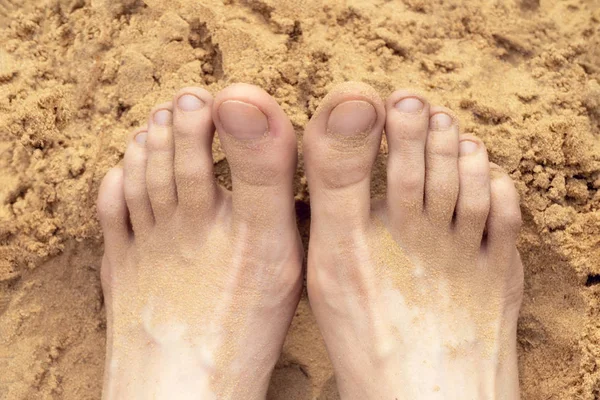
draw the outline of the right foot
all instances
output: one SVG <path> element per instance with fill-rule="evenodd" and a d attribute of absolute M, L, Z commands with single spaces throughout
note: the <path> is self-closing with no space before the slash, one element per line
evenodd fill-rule
<path fill-rule="evenodd" d="M 518 195 L 509 177 L 496 166 L 489 163 L 483 143 L 470 135 L 459 135 L 456 120 L 447 109 L 429 106 L 422 97 L 403 91 L 395 92 L 384 106 L 373 89 L 365 85 L 351 83 L 338 88 L 328 95 L 308 125 L 304 137 L 304 157 L 311 198 L 311 227 L 308 263 L 308 286 L 310 302 L 332 360 L 341 397 L 345 399 L 517 399 L 519 395 L 516 346 L 516 329 L 523 288 L 522 266 L 516 247 L 520 218 Z M 370 178 L 384 126 L 388 140 L 387 195 L 384 201 L 370 205 Z"/>
<path fill-rule="evenodd" d="M 103 397 L 107 399 L 265 399 L 272 368 L 278 359 L 285 336 L 298 302 L 302 285 L 302 248 L 296 228 L 292 181 L 296 166 L 296 138 L 292 125 L 276 102 L 262 90 L 248 85 L 234 85 L 221 92 L 214 101 L 207 91 L 197 88 L 185 89 L 171 102 L 158 106 L 150 116 L 149 126 L 132 137 L 124 156 L 124 168 L 113 168 L 105 177 L 99 193 L 98 208 L 105 240 L 105 251 L 101 271 L 108 321 L 107 353 Z M 214 179 L 211 146 L 216 126 L 231 169 L 233 192 L 219 188 Z"/>

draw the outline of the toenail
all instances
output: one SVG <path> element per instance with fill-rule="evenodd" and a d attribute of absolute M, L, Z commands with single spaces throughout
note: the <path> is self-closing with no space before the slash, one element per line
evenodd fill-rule
<path fill-rule="evenodd" d="M 219 116 L 225 132 L 239 139 L 254 139 L 266 136 L 269 129 L 268 120 L 264 113 L 255 106 L 241 101 L 230 100 L 221 104 L 219 108 Z"/>
<path fill-rule="evenodd" d="M 405 98 L 396 103 L 395 107 L 400 111 L 406 113 L 418 113 L 423 109 L 424 105 L 419 99 L 415 98 Z"/>
<path fill-rule="evenodd" d="M 477 150 L 479 146 L 477 142 L 472 141 L 468 140 L 465 140 L 461 141 L 459 146 L 460 154 L 461 156 L 466 155 L 473 153 Z"/>
<path fill-rule="evenodd" d="M 433 129 L 438 130 L 445 130 L 451 127 L 453 122 L 453 120 L 448 114 L 442 113 L 438 113 L 433 116 L 432 116 L 430 121 Z"/>
<path fill-rule="evenodd" d="M 147 132 L 139 132 L 135 137 L 135 141 L 139 144 L 144 145 L 146 142 L 147 136 Z"/>
<path fill-rule="evenodd" d="M 327 127 L 329 132 L 345 135 L 354 135 L 369 132 L 373 126 L 377 118 L 377 114 L 373 105 L 368 102 L 360 100 L 353 100 L 344 102 L 336 106 L 331 113 L 329 118 Z"/>
<path fill-rule="evenodd" d="M 162 126 L 169 124 L 171 120 L 171 112 L 168 110 L 158 110 L 154 115 L 154 122 L 158 125 L 164 125 Z"/>
<path fill-rule="evenodd" d="M 178 107 L 184 111 L 196 111 L 202 108 L 204 104 L 202 100 L 195 96 L 190 94 L 187 94 L 180 97 L 178 101 Z"/>

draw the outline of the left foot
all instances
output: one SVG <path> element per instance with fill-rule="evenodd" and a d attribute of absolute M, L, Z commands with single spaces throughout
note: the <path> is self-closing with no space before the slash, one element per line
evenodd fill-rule
<path fill-rule="evenodd" d="M 481 140 L 468 135 L 459 135 L 457 120 L 448 109 L 431 106 L 420 96 L 404 91 L 396 91 L 384 105 L 373 89 L 365 85 L 348 83 L 334 90 L 325 99 L 306 128 L 304 139 L 305 164 L 311 197 L 311 233 L 308 262 L 308 287 L 310 302 L 332 360 L 342 399 L 497 399 L 514 400 L 519 397 L 516 345 L 516 326 L 522 294 L 522 267 L 515 244 L 520 223 L 518 195 L 509 177 L 496 166 L 488 163 L 487 153 Z M 387 199 L 372 204 L 370 197 L 371 172 L 377 154 L 384 125 L 389 147 L 387 171 Z"/>
<path fill-rule="evenodd" d="M 103 399 L 265 399 L 272 368 L 278 359 L 285 336 L 298 302 L 302 285 L 302 249 L 296 227 L 292 180 L 296 165 L 296 138 L 292 125 L 274 99 L 260 89 L 247 85 L 234 85 L 221 92 L 215 100 L 203 89 L 191 88 L 181 91 L 173 101 L 159 106 L 152 112 L 148 126 L 131 137 L 124 158 L 124 168 L 114 168 L 106 175 L 99 193 L 98 208 L 105 239 L 105 252 L 102 265 L 102 280 L 108 319 L 108 336 Z M 216 124 L 231 169 L 233 192 L 219 188 L 214 179 L 211 146 Z"/>

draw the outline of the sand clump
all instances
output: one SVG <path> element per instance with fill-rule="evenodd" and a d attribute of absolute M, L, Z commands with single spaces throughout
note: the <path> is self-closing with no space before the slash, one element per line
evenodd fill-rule
<path fill-rule="evenodd" d="M 196 0 L 24 0 L 20 2 L 0 0 L 0 370 L 0 399 L 97 399 L 100 393 L 105 341 L 105 313 L 98 279 L 102 242 L 94 206 L 99 183 L 106 170 L 120 161 L 128 132 L 144 122 L 153 104 L 169 100 L 177 89 L 189 85 L 200 85 L 214 93 L 234 81 L 258 84 L 274 96 L 290 117 L 299 135 L 322 99 L 335 84 L 354 79 L 372 85 L 383 98 L 400 86 L 417 89 L 433 102 L 453 108 L 462 122 L 462 130 L 480 137 L 489 148 L 491 159 L 506 169 L 518 184 L 525 224 L 519 243 L 525 267 L 526 293 L 519 328 L 519 349 L 524 399 L 596 399 L 600 397 L 600 79 L 600 4 L 599 0 L 481 2 L 473 0 L 334 1 Z M 331 368 L 305 298 L 299 307 L 268 397 L 275 399 L 337 399 Z M 308 237 L 308 195 L 301 161 L 295 184 L 302 236 Z M 230 186 L 227 162 L 217 142 L 214 147 L 217 176 L 222 185 Z M 374 195 L 381 196 L 385 189 L 385 143 L 373 181 Z"/>

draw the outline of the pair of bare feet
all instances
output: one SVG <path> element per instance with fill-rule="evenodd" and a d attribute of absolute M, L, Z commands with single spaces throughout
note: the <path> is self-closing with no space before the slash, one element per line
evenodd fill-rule
<path fill-rule="evenodd" d="M 336 88 L 325 99 L 305 129 L 303 146 L 312 212 L 308 265 L 308 289 L 310 301 L 333 364 L 342 399 L 515 399 L 519 398 L 516 346 L 516 326 L 523 288 L 522 267 L 515 245 L 520 222 L 518 196 L 511 179 L 489 160 L 482 141 L 459 133 L 457 122 L 449 110 L 429 105 L 420 95 L 398 90 L 384 104 L 370 86 L 350 82 Z M 105 239 L 102 279 L 108 314 L 108 338 L 104 399 L 263 399 L 301 293 L 303 252 L 296 225 L 292 182 L 297 160 L 296 136 L 288 118 L 272 97 L 257 87 L 241 84 L 228 87 L 214 98 L 202 88 L 180 90 L 173 101 L 154 108 L 147 126 L 130 137 L 123 165 L 109 171 L 102 184 L 97 205 Z M 384 128 L 389 146 L 386 199 L 377 203 L 370 200 L 371 173 Z M 214 179 L 211 147 L 215 126 L 231 167 L 233 192 L 220 188 Z"/>

